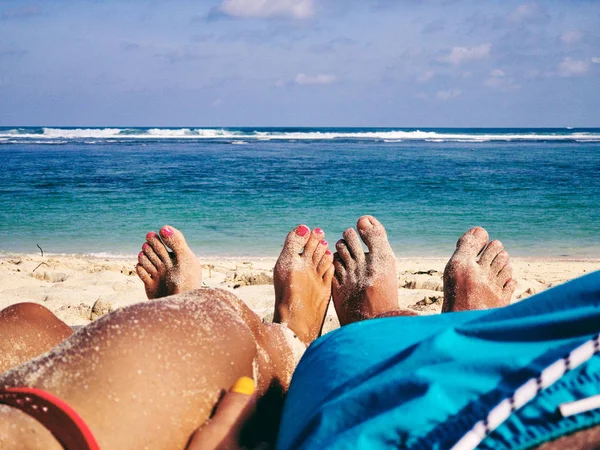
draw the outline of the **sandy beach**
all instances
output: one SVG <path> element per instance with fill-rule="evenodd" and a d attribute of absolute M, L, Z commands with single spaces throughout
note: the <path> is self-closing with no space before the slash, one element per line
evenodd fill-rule
<path fill-rule="evenodd" d="M 142 283 L 135 273 L 136 259 L 102 258 L 82 256 L 63 256 L 22 254 L 0 256 L 0 309 L 18 302 L 34 302 L 44 305 L 70 326 L 78 327 L 91 322 L 109 311 L 139 302 L 147 301 Z M 226 289 L 234 293 L 265 321 L 271 321 L 274 302 L 272 270 L 277 260 L 273 258 L 203 258 L 203 281 L 206 286 Z M 422 314 L 433 314 L 440 312 L 443 295 L 442 273 L 447 260 L 440 258 L 399 258 L 398 269 L 400 306 L 414 310 Z M 519 281 L 511 302 L 516 302 L 556 285 L 600 269 L 600 259 L 579 259 L 513 258 L 514 277 Z M 340 326 L 331 304 L 323 331 L 327 332 Z"/>

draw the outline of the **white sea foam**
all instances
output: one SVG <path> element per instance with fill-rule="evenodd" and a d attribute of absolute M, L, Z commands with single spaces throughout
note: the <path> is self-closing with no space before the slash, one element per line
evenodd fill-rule
<path fill-rule="evenodd" d="M 142 129 L 138 128 L 81 128 L 75 129 L 53 128 L 44 128 L 39 132 L 32 132 L 27 129 L 16 129 L 0 130 L 0 139 L 8 139 L 30 140 L 29 143 L 42 142 L 46 140 L 69 139 L 100 139 L 104 142 L 119 142 L 123 140 L 168 139 L 211 139 L 278 140 L 331 140 L 338 139 L 351 140 L 355 139 L 394 142 L 410 140 L 427 141 L 436 143 L 447 142 L 525 141 L 567 141 L 596 142 L 600 137 L 600 133 L 579 132 L 555 133 L 545 131 L 517 133 L 488 133 L 484 134 L 463 132 L 425 131 L 418 130 L 410 131 L 397 130 L 389 131 L 376 130 L 370 131 L 339 130 L 333 131 L 295 131 L 291 132 L 275 131 L 247 131 L 212 128 L 181 128 L 177 129 L 163 128 Z"/>
<path fill-rule="evenodd" d="M 39 137 L 48 138 L 105 138 L 117 136 L 121 131 L 121 129 L 114 128 L 94 129 L 65 129 L 43 128 L 43 135 L 33 135 L 34 138 L 41 138 Z M 24 135 L 20 135 L 19 137 L 24 137 Z"/>
<path fill-rule="evenodd" d="M 85 253 L 84 255 L 88 255 L 95 258 L 118 259 L 129 259 L 137 257 L 135 256 L 137 255 L 133 254 L 111 253 L 109 252 L 93 252 L 89 253 Z M 56 254 L 59 255 L 65 255 L 63 254 Z"/>
<path fill-rule="evenodd" d="M 28 139 L 25 138 L 21 139 L 8 139 L 6 142 L 10 144 L 34 144 L 55 145 L 59 145 L 66 144 L 70 141 L 64 140 L 48 139 L 44 140 L 34 139 Z"/>

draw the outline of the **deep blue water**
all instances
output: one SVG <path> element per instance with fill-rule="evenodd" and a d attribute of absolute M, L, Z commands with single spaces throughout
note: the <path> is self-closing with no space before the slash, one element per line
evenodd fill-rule
<path fill-rule="evenodd" d="M 0 128 L 1 181 L 0 186 L 0 252 L 36 252 L 38 243 L 46 252 L 137 254 L 146 232 L 167 223 L 182 229 L 198 254 L 276 256 L 287 232 L 299 222 L 324 229 L 331 244 L 362 214 L 375 214 L 385 225 L 397 255 L 448 256 L 461 232 L 476 224 L 486 227 L 493 238 L 500 238 L 512 255 L 529 256 L 600 257 L 600 129 L 513 130 L 303 129 L 212 129 L 32 129 Z"/>

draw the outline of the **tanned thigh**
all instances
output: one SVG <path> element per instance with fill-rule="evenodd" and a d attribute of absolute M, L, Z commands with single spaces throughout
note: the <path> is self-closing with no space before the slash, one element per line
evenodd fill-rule
<path fill-rule="evenodd" d="M 231 294 L 220 290 L 201 289 L 165 299 L 133 305 L 108 315 L 81 330 L 50 352 L 1 376 L 0 385 L 36 387 L 46 390 L 65 401 L 79 413 L 91 429 L 102 448 L 131 448 L 168 449 L 184 448 L 192 432 L 208 418 L 219 397 L 241 376 L 254 377 L 261 394 L 274 384 L 288 383 L 295 362 L 289 355 L 285 340 L 280 334 L 271 332 L 259 319 Z M 0 422 L 4 419 L 0 410 Z"/>
<path fill-rule="evenodd" d="M 53 313 L 43 306 L 35 303 L 19 303 L 8 307 L 0 312 L 0 374 L 49 350 L 63 341 L 73 333 L 72 329 L 56 317 Z"/>

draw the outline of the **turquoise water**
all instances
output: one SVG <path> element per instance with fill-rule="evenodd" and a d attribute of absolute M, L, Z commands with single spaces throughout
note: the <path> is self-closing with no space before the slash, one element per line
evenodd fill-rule
<path fill-rule="evenodd" d="M 460 234 L 473 225 L 484 225 L 493 237 L 501 239 L 513 256 L 600 257 L 600 129 L 499 130 L 399 129 L 163 129 L 137 128 L 85 129 L 0 127 L 1 184 L 0 191 L 0 252 L 37 252 L 36 243 L 50 253 L 98 253 L 130 255 L 138 252 L 145 233 L 167 223 L 181 228 L 198 254 L 222 255 L 276 256 L 288 230 L 300 223 L 324 229 L 331 244 L 362 214 L 374 214 L 385 224 L 397 255 L 448 256 Z"/>

